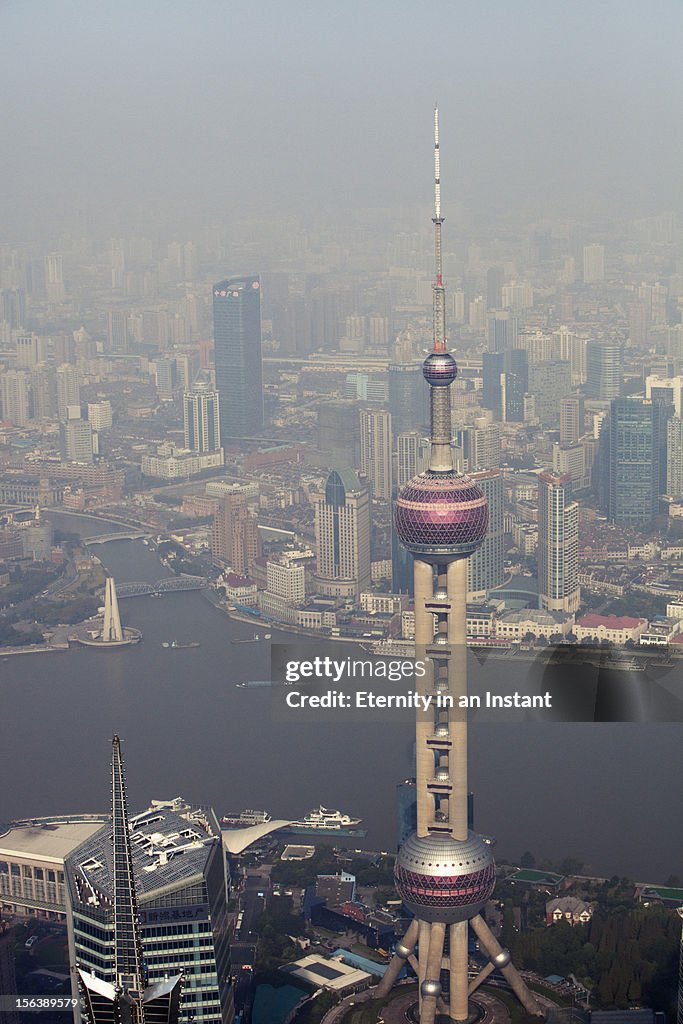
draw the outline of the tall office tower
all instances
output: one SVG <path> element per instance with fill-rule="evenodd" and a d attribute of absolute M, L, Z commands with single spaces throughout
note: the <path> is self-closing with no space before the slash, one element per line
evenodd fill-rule
<path fill-rule="evenodd" d="M 505 422 L 524 422 L 524 398 L 529 389 L 529 378 L 528 355 L 527 350 L 514 348 L 507 351 L 505 357 L 505 372 L 503 380 L 504 393 L 502 399 L 502 405 Z"/>
<path fill-rule="evenodd" d="M 394 435 L 407 431 L 419 429 L 428 420 L 427 391 L 420 363 L 416 361 L 410 362 L 393 362 L 389 365 L 388 376 L 389 410 L 391 414 Z"/>
<path fill-rule="evenodd" d="M 232 438 L 248 437 L 259 433 L 263 427 L 263 394 L 262 371 L 260 296 L 260 285 L 258 277 L 237 277 L 217 283 L 213 289 L 214 351 L 216 388 L 220 397 L 220 416 L 221 436 L 224 446 Z"/>
<path fill-rule="evenodd" d="M 673 407 L 668 403 L 637 398 L 619 398 L 612 401 L 608 418 L 602 429 L 600 455 L 602 472 L 606 474 L 604 480 L 608 519 L 620 525 L 641 529 L 650 528 L 658 510 L 658 498 L 666 489 L 666 453 L 667 423 L 673 413 Z"/>
<path fill-rule="evenodd" d="M 156 360 L 154 364 L 155 380 L 156 387 L 159 398 L 163 401 L 172 401 L 176 395 L 177 386 L 178 382 L 177 377 L 177 368 L 174 358 L 161 358 Z"/>
<path fill-rule="evenodd" d="M 486 423 L 483 417 L 479 417 L 473 425 L 464 426 L 456 431 L 456 445 L 458 449 L 458 467 L 464 472 L 493 469 L 500 466 L 501 456 L 501 433 L 500 426 L 496 423 Z"/>
<path fill-rule="evenodd" d="M 586 438 L 584 442 L 571 444 L 553 443 L 552 450 L 552 467 L 553 473 L 561 475 L 569 475 L 572 493 L 590 488 L 592 481 L 592 471 L 594 452 L 592 440 L 590 445 Z"/>
<path fill-rule="evenodd" d="M 150 1021 L 166 1024 L 178 1024 L 183 976 L 179 973 L 151 985 L 143 952 L 123 765 L 119 738 L 115 735 L 112 742 L 112 817 L 111 852 L 105 863 L 111 863 L 111 910 L 108 916 L 113 916 L 113 955 L 109 952 L 106 978 L 98 977 L 78 953 L 76 970 L 80 991 L 82 1007 L 89 1024 L 125 1024 L 145 1024 Z M 75 879 L 79 899 L 97 906 L 109 901 L 103 892 L 88 888 L 88 878 L 84 871 L 85 878 Z M 104 868 L 103 862 L 95 861 L 88 865 L 91 871 Z M 100 942 L 104 937 L 100 921 L 100 928 L 93 930 Z M 84 922 L 79 922 L 80 930 L 85 931 Z M 78 926 L 74 922 L 74 935 Z"/>
<path fill-rule="evenodd" d="M 605 254 L 604 246 L 598 243 L 594 243 L 583 247 L 583 280 L 585 284 L 593 284 L 602 283 L 605 278 L 604 260 Z"/>
<path fill-rule="evenodd" d="M 579 396 L 570 396 L 561 398 L 560 405 L 560 444 L 575 444 L 584 433 L 584 399 Z"/>
<path fill-rule="evenodd" d="M 57 414 L 56 374 L 52 368 L 48 368 L 47 364 L 39 364 L 30 371 L 31 417 L 37 419 L 53 419 Z"/>
<path fill-rule="evenodd" d="M 486 287 L 487 308 L 490 310 L 499 310 L 502 305 L 502 290 L 504 282 L 504 270 L 502 266 L 492 266 L 487 270 Z"/>
<path fill-rule="evenodd" d="M 504 352 L 484 352 L 482 358 L 482 375 L 483 379 L 482 396 L 482 406 L 492 411 L 494 419 L 500 422 L 503 418 L 503 394 L 504 386 L 503 381 L 505 361 Z"/>
<path fill-rule="evenodd" d="M 57 401 L 58 416 L 61 421 L 67 420 L 70 416 L 69 409 L 80 408 L 80 370 L 69 364 L 65 363 L 57 368 L 56 375 Z"/>
<path fill-rule="evenodd" d="M 576 612 L 580 604 L 580 589 L 578 581 L 578 547 L 579 513 L 578 503 L 572 499 L 572 484 L 570 476 L 543 472 L 538 477 L 538 569 L 539 605 L 542 609 L 571 613 Z"/>
<path fill-rule="evenodd" d="M 424 375 L 431 389 L 431 447 L 429 468 L 400 491 L 395 507 L 395 525 L 401 541 L 414 557 L 416 659 L 424 662 L 428 671 L 418 683 L 419 692 L 437 697 L 426 711 L 417 711 L 416 734 L 417 828 L 400 848 L 395 865 L 395 881 L 400 897 L 414 917 L 377 989 L 378 997 L 386 997 L 407 959 L 419 977 L 419 1024 L 434 1024 L 437 1013 L 457 1022 L 469 1019 L 469 997 L 494 968 L 501 970 L 529 1014 L 541 1014 L 539 1005 L 480 915 L 495 887 L 495 868 L 490 848 L 468 826 L 467 717 L 457 704 L 467 687 L 466 616 L 467 558 L 474 553 L 486 535 L 488 515 L 485 496 L 470 478 L 453 470 L 450 421 L 450 389 L 458 370 L 446 347 L 444 290 L 442 274 L 438 115 L 435 111 L 435 225 L 434 349 L 424 362 Z M 470 982 L 468 948 L 470 924 L 489 963 Z"/>
<path fill-rule="evenodd" d="M 317 420 L 317 449 L 328 466 L 337 467 L 360 464 L 360 425 L 357 402 L 349 400 L 325 402 L 318 407 Z"/>
<path fill-rule="evenodd" d="M 523 347 L 496 352 L 485 352 L 482 359 L 483 375 L 482 405 L 492 411 L 495 419 L 500 421 L 523 422 L 524 416 L 524 397 L 529 389 L 529 377 L 528 354 Z"/>
<path fill-rule="evenodd" d="M 30 375 L 25 371 L 6 371 L 0 374 L 0 406 L 3 420 L 9 421 L 16 426 L 24 426 L 29 422 L 30 412 L 29 387 Z"/>
<path fill-rule="evenodd" d="M 677 324 L 666 329 L 666 353 L 674 359 L 683 362 L 683 324 Z"/>
<path fill-rule="evenodd" d="M 315 523 L 317 554 L 316 586 L 319 592 L 329 596 L 358 597 L 361 592 L 369 588 L 371 580 L 370 559 L 370 500 L 367 487 L 361 485 L 353 469 L 346 468 L 332 471 L 327 479 L 324 495 L 317 500 L 315 506 Z"/>
<path fill-rule="evenodd" d="M 239 574 L 245 574 L 250 571 L 255 561 L 261 555 L 261 544 L 256 515 L 249 510 L 246 497 L 242 492 L 228 495 L 222 499 L 214 517 L 212 532 L 212 555 L 213 561 Z"/>
<path fill-rule="evenodd" d="M 113 310 L 108 312 L 107 337 L 107 351 L 116 354 L 120 354 L 128 352 L 130 339 L 129 328 L 129 315 L 127 311 L 123 310 Z"/>
<path fill-rule="evenodd" d="M 679 417 L 672 417 L 667 423 L 667 467 L 666 494 L 675 498 L 683 497 L 683 420 Z"/>
<path fill-rule="evenodd" d="M 113 424 L 112 409 L 110 400 L 103 400 L 96 402 L 87 404 L 87 418 L 94 432 L 100 432 L 110 429 Z"/>
<path fill-rule="evenodd" d="M 221 446 L 220 438 L 219 395 L 211 386 L 209 381 L 204 377 L 195 381 L 191 390 L 185 394 L 183 399 L 184 421 L 184 443 L 186 449 L 199 452 L 210 452 L 219 450 Z"/>
<path fill-rule="evenodd" d="M 388 399 L 388 390 L 386 378 L 360 371 L 347 372 L 344 389 L 344 398 L 346 399 L 385 405 Z"/>
<path fill-rule="evenodd" d="M 218 822 L 212 812 L 189 807 L 178 800 L 169 803 L 155 802 L 149 810 L 129 817 L 120 742 L 114 736 L 112 762 L 113 822 L 102 827 L 67 858 L 65 871 L 70 909 L 68 928 L 70 952 L 88 1024 L 174 1024 L 181 1019 L 206 1024 L 232 1024 L 234 1013 L 230 980 L 229 927 L 226 866 Z"/>
<path fill-rule="evenodd" d="M 588 342 L 586 355 L 587 359 L 585 394 L 587 398 L 604 401 L 613 399 L 619 396 L 623 380 L 623 351 L 621 343 L 612 341 L 601 341 L 593 340 Z"/>
<path fill-rule="evenodd" d="M 70 418 L 60 424 L 61 446 L 62 457 L 65 461 L 77 463 L 92 463 L 94 454 L 93 439 L 93 431 L 91 423 L 80 418 Z"/>
<path fill-rule="evenodd" d="M 498 310 L 488 315 L 488 351 L 493 352 L 505 352 L 516 347 L 518 332 L 518 318 L 508 310 Z"/>
<path fill-rule="evenodd" d="M 11 329 L 20 329 L 24 327 L 26 319 L 26 294 L 23 288 L 12 288 L 10 289 L 3 289 L 0 295 L 0 321 L 7 323 Z"/>
<path fill-rule="evenodd" d="M 16 351 L 16 356 L 15 365 L 17 369 L 22 368 L 33 368 L 38 364 L 46 360 L 47 352 L 46 339 L 32 334 L 27 334 L 18 336 L 15 341 Z"/>
<path fill-rule="evenodd" d="M 64 302 L 66 296 L 63 272 L 63 258 L 61 254 L 54 253 L 45 257 L 45 278 L 47 297 L 49 303 L 60 303 Z"/>
<path fill-rule="evenodd" d="M 488 524 L 485 536 L 481 544 L 467 560 L 467 601 L 485 600 L 494 588 L 502 585 L 504 580 L 504 494 L 502 474 L 498 468 L 470 473 L 471 478 L 484 494 L 488 507 Z"/>
<path fill-rule="evenodd" d="M 407 431 L 398 434 L 396 441 L 396 486 L 400 489 L 411 479 L 423 471 L 428 463 L 428 442 L 422 437 L 418 431 Z"/>
<path fill-rule="evenodd" d="M 370 480 L 373 497 L 390 500 L 392 496 L 392 443 L 391 414 L 385 410 L 360 409 L 360 472 Z"/>
<path fill-rule="evenodd" d="M 560 361 L 551 361 L 532 364 L 529 368 L 529 392 L 535 399 L 535 412 L 542 426 L 551 429 L 558 429 L 560 425 L 560 401 L 571 393 L 571 374 L 569 362 Z"/>
<path fill-rule="evenodd" d="M 655 374 L 651 374 L 646 377 L 645 384 L 645 397 L 654 401 L 663 401 L 674 405 L 674 414 L 678 417 L 683 416 L 683 376 L 664 378 Z"/>

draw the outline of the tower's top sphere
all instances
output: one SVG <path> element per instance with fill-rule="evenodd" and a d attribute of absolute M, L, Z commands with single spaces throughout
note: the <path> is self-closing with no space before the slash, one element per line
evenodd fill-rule
<path fill-rule="evenodd" d="M 422 838 L 413 833 L 400 848 L 395 865 L 395 880 L 398 891 L 407 907 L 421 920 L 453 923 L 470 919 L 482 910 L 493 891 L 495 884 L 495 867 L 491 850 L 476 833 L 469 832 L 466 840 L 458 840 L 448 834 L 431 834 Z"/>
<path fill-rule="evenodd" d="M 404 546 L 415 555 L 428 559 L 469 557 L 483 541 L 488 527 L 488 505 L 485 496 L 473 480 L 466 475 L 454 471 L 440 472 L 428 470 L 409 481 L 401 491 L 395 503 L 394 518 L 397 533 Z"/>
<path fill-rule="evenodd" d="M 454 359 L 450 353 L 444 351 L 442 352 L 433 352 L 428 355 L 424 361 L 423 366 L 423 374 L 428 384 L 433 387 L 448 387 L 455 381 L 457 374 L 457 365 Z"/>

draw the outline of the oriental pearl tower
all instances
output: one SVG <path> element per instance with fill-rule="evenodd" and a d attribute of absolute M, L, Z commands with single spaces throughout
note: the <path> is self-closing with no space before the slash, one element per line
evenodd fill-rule
<path fill-rule="evenodd" d="M 495 867 L 490 847 L 467 826 L 467 715 L 458 700 L 467 694 L 466 628 L 467 558 L 479 547 L 487 532 L 488 512 L 486 497 L 469 477 L 455 470 L 452 457 L 450 386 L 458 376 L 456 362 L 446 349 L 445 298 L 442 271 L 439 130 L 438 107 L 434 116 L 435 192 L 434 216 L 436 277 L 433 289 L 433 350 L 424 361 L 423 372 L 430 389 L 431 421 L 429 469 L 412 479 L 399 494 L 393 511 L 397 534 L 414 559 L 415 629 L 416 659 L 425 661 L 427 672 L 418 682 L 418 692 L 434 697 L 429 709 L 417 712 L 416 736 L 417 829 L 400 848 L 395 865 L 395 882 L 399 895 L 414 917 L 377 990 L 378 997 L 386 996 L 407 960 L 419 979 L 419 1024 L 434 1024 L 435 1019 L 462 1022 L 471 1019 L 469 997 L 492 972 L 500 970 L 528 1013 L 541 1016 L 543 1011 L 480 914 L 495 887 Z M 468 976 L 468 938 L 470 925 L 489 961 L 471 982 Z"/>

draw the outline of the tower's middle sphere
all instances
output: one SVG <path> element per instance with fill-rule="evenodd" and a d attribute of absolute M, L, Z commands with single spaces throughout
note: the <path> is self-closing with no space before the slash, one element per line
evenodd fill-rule
<path fill-rule="evenodd" d="M 467 558 L 474 552 L 484 539 L 488 525 L 488 506 L 486 498 L 476 483 L 466 475 L 455 471 L 441 472 L 427 470 L 407 483 L 398 496 L 394 510 L 394 521 L 399 538 L 405 547 L 414 554 L 427 560 L 443 558 Z"/>
<path fill-rule="evenodd" d="M 469 920 L 483 909 L 495 886 L 495 867 L 491 850 L 476 833 L 469 832 L 466 840 L 458 840 L 449 835 L 434 834 L 419 838 L 414 832 L 400 848 L 395 865 L 395 883 L 402 900 L 415 916 L 424 921 L 454 923 Z"/>

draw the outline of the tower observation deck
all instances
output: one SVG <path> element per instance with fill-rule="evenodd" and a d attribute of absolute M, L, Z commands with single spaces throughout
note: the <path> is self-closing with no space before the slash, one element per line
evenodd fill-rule
<path fill-rule="evenodd" d="M 467 558 L 478 548 L 487 533 L 488 517 L 487 499 L 473 480 L 453 468 L 450 387 L 457 377 L 457 364 L 447 350 L 444 291 L 441 256 L 441 212 L 438 108 L 434 118 L 435 208 L 434 214 L 436 275 L 433 290 L 433 350 L 424 361 L 423 372 L 430 389 L 431 423 L 429 468 L 408 482 L 397 497 L 393 516 L 400 541 L 413 556 L 416 659 L 424 661 L 428 671 L 418 682 L 418 691 L 436 697 L 427 711 L 417 711 L 416 730 L 417 829 L 400 848 L 395 867 L 396 888 L 414 918 L 376 992 L 386 997 L 407 959 L 419 978 L 420 1024 L 434 1024 L 437 1014 L 457 1023 L 470 1019 L 469 997 L 494 970 L 500 970 L 529 1014 L 542 1016 L 541 1007 L 480 915 L 495 887 L 495 867 L 491 850 L 479 835 L 468 829 L 467 800 L 467 713 L 457 705 L 467 691 L 466 627 Z M 471 925 L 489 961 L 471 982 L 468 976 L 468 932 Z"/>

